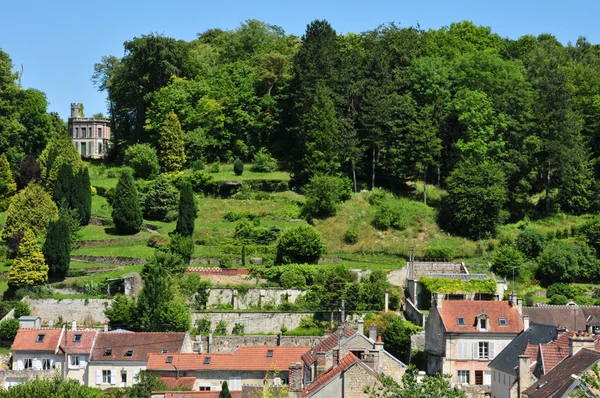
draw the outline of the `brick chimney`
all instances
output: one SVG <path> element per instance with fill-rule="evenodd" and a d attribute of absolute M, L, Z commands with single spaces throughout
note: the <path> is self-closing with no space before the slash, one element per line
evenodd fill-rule
<path fill-rule="evenodd" d="M 290 363 L 288 370 L 289 384 L 289 393 L 297 393 L 302 391 L 302 367 L 303 369 L 302 363 Z"/>
<path fill-rule="evenodd" d="M 316 378 L 318 377 L 322 374 L 328 370 L 333 366 L 333 357 L 331 356 L 327 356 L 327 352 L 317 352 L 316 371 L 315 379 Z"/>
<path fill-rule="evenodd" d="M 530 370 L 531 362 L 530 357 L 526 355 L 518 355 L 518 391 L 517 397 L 521 397 L 524 391 L 531 386 L 532 382 Z"/>
<path fill-rule="evenodd" d="M 340 351 L 337 347 L 332 350 L 332 358 L 333 366 L 337 366 L 339 364 L 340 356 Z"/>
<path fill-rule="evenodd" d="M 573 356 L 583 348 L 589 348 L 594 349 L 594 341 L 593 336 L 587 333 L 583 332 L 579 332 L 577 333 L 573 333 L 572 337 L 569 338 L 569 356 Z"/>

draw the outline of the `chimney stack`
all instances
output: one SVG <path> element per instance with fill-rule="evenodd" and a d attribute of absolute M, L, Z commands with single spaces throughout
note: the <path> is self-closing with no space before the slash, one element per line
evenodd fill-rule
<path fill-rule="evenodd" d="M 302 363 L 291 363 L 288 370 L 289 386 L 289 391 L 293 393 L 300 393 L 302 390 Z"/>
<path fill-rule="evenodd" d="M 590 334 L 586 333 L 578 332 L 580 333 L 573 333 L 572 337 L 569 338 L 569 356 L 573 356 L 583 348 L 589 348 L 594 349 L 594 339 Z"/>
<path fill-rule="evenodd" d="M 375 325 L 371 325 L 369 329 L 369 339 L 370 339 L 375 342 L 377 341 L 377 328 Z"/>
<path fill-rule="evenodd" d="M 385 291 L 385 312 L 387 313 L 389 310 L 389 292 L 387 288 Z"/>
<path fill-rule="evenodd" d="M 433 299 L 432 301 L 434 301 L 437 308 L 442 308 L 442 301 L 444 297 L 445 296 L 441 293 L 432 293 Z"/>
<path fill-rule="evenodd" d="M 108 332 L 108 321 L 105 320 L 103 330 L 105 331 L 103 332 Z"/>
<path fill-rule="evenodd" d="M 523 329 L 524 331 L 528 330 L 530 326 L 530 322 L 529 317 L 528 315 L 523 315 L 522 318 L 523 325 Z"/>
<path fill-rule="evenodd" d="M 327 370 L 326 363 L 326 352 L 317 352 L 316 368 L 316 372 L 315 379 L 317 378 Z"/>
<path fill-rule="evenodd" d="M 77 325 L 76 321 L 73 321 L 72 324 L 72 330 L 77 330 Z"/>
<path fill-rule="evenodd" d="M 358 320 L 357 332 L 364 335 L 364 321 L 362 318 Z"/>
<path fill-rule="evenodd" d="M 518 384 L 518 396 L 521 397 L 524 391 L 531 386 L 532 383 L 530 371 L 531 361 L 529 356 L 525 355 L 518 355 L 518 377 L 519 375 Z"/>

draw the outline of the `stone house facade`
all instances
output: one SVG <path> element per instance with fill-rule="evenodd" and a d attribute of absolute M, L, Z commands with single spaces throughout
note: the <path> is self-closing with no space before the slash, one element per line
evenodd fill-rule
<path fill-rule="evenodd" d="M 71 103 L 71 114 L 68 120 L 68 133 L 72 140 L 78 152 L 82 158 L 95 159 L 102 159 L 107 155 L 110 143 L 111 134 L 110 119 L 106 118 L 96 118 L 80 117 L 79 111 L 81 105 L 77 103 Z"/>

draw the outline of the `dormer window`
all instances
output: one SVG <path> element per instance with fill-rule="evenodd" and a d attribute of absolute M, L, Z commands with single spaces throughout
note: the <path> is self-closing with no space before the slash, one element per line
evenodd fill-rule
<path fill-rule="evenodd" d="M 108 356 L 112 355 L 112 348 L 106 348 L 104 354 L 104 356 Z"/>
<path fill-rule="evenodd" d="M 268 358 L 272 358 L 274 353 L 274 351 L 272 350 L 268 350 L 266 356 Z"/>
<path fill-rule="evenodd" d="M 484 313 L 483 314 L 483 310 L 482 313 L 476 317 L 477 326 L 480 332 L 484 332 L 488 331 L 489 323 L 489 316 Z"/>
<path fill-rule="evenodd" d="M 480 329 L 485 330 L 487 329 L 487 320 L 485 318 L 481 318 L 483 319 L 480 319 Z"/>
<path fill-rule="evenodd" d="M 161 353 L 164 354 L 168 353 L 168 350 L 166 349 L 162 349 Z"/>
<path fill-rule="evenodd" d="M 210 364 L 211 360 L 211 357 L 205 357 L 203 363 L 206 365 Z"/>
<path fill-rule="evenodd" d="M 126 351 L 125 356 L 128 357 L 132 357 L 133 353 L 134 350 L 132 349 L 130 349 Z"/>
<path fill-rule="evenodd" d="M 166 362 L 167 364 L 171 364 L 173 360 L 173 357 L 172 356 L 168 356 L 167 358 L 166 356 Z"/>
<path fill-rule="evenodd" d="M 507 322 L 506 318 L 499 318 L 499 325 L 502 326 L 507 326 Z"/>
<path fill-rule="evenodd" d="M 80 334 L 75 334 L 73 340 L 73 342 L 81 342 L 82 335 Z"/>
<path fill-rule="evenodd" d="M 461 326 L 464 326 L 465 324 L 464 318 L 463 317 L 459 317 L 457 320 L 457 324 Z"/>
<path fill-rule="evenodd" d="M 38 334 L 36 339 L 36 343 L 43 343 L 45 336 L 45 334 Z"/>

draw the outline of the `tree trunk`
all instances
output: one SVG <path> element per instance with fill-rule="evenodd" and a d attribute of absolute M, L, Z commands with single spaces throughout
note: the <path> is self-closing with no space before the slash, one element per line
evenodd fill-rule
<path fill-rule="evenodd" d="M 352 168 L 352 172 L 354 188 L 354 193 L 357 193 L 357 185 L 356 174 L 354 161 L 352 161 L 351 164 Z"/>
<path fill-rule="evenodd" d="M 550 162 L 548 162 L 547 176 L 546 179 L 546 193 L 545 197 L 546 207 L 546 215 L 550 215 L 550 191 L 551 177 L 550 166 Z"/>
<path fill-rule="evenodd" d="M 427 204 L 427 167 L 426 167 L 423 173 L 424 192 L 424 204 Z"/>
<path fill-rule="evenodd" d="M 439 165 L 438 164 L 437 171 L 437 184 L 439 188 L 441 181 L 441 170 Z"/>
<path fill-rule="evenodd" d="M 372 181 L 371 190 L 374 190 L 375 188 L 375 176 L 376 158 L 376 151 L 375 147 L 373 147 L 372 152 Z"/>

